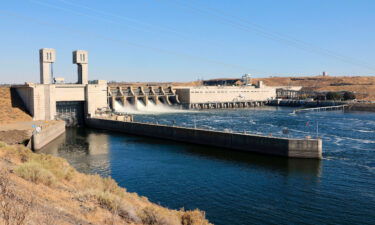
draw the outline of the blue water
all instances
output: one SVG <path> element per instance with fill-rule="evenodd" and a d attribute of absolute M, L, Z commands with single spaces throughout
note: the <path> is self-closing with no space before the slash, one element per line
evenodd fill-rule
<path fill-rule="evenodd" d="M 238 225 L 243 224 L 375 224 L 375 113 L 348 113 L 339 111 L 312 113 L 294 115 L 290 114 L 293 109 L 287 108 L 266 107 L 253 109 L 204 111 L 154 115 L 136 115 L 135 119 L 139 121 L 222 130 L 294 137 L 318 136 L 323 139 L 323 161 L 281 158 L 200 146 L 81 128 L 70 129 L 67 133 L 46 147 L 43 151 L 66 158 L 74 167 L 83 172 L 98 173 L 104 176 L 111 176 L 122 186 L 131 192 L 136 192 L 147 197 L 152 201 L 170 208 L 200 209 L 206 211 L 207 219 L 216 224 Z M 289 134 L 283 134 L 282 130 L 288 128 Z"/>

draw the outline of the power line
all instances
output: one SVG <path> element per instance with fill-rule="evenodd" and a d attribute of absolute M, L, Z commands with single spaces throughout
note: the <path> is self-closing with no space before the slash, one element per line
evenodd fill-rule
<path fill-rule="evenodd" d="M 173 55 L 175 56 L 192 59 L 198 61 L 205 61 L 210 63 L 217 64 L 222 66 L 235 68 L 247 71 L 259 72 L 263 73 L 263 72 L 238 65 L 222 62 L 217 60 L 209 59 L 204 57 L 196 56 L 191 55 L 174 51 L 158 48 L 137 43 L 121 39 L 117 39 L 110 37 L 94 32 L 84 31 L 81 29 L 76 29 L 69 27 L 65 25 L 52 23 L 39 20 L 32 17 L 22 15 L 6 11 L 0 10 L 0 14 L 7 16 L 13 17 L 25 21 L 30 22 L 41 25 L 46 26 L 52 27 L 52 28 L 69 32 L 69 33 L 74 32 L 74 33 L 82 36 L 100 39 L 113 42 L 119 44 L 123 44 L 134 47 L 146 49 L 165 54 Z"/>
<path fill-rule="evenodd" d="M 76 10 L 78 8 L 90 11 L 95 14 L 100 16 L 94 16 L 86 14 L 56 5 L 56 1 L 54 4 L 48 4 L 48 3 L 35 0 L 29 0 L 29 2 L 56 9 L 57 9 L 78 15 L 84 16 L 92 19 L 99 20 L 110 23 L 118 25 L 127 27 L 138 31 L 150 33 L 152 30 L 156 31 L 165 36 L 170 36 L 166 34 L 168 33 L 173 34 L 180 38 L 180 40 L 193 40 L 197 41 L 198 40 L 201 44 L 201 39 L 192 38 L 184 33 L 178 32 L 177 30 L 167 27 L 156 26 L 152 24 L 139 21 L 135 19 L 116 14 L 97 9 L 83 5 L 77 4 L 64 0 L 55 0 L 69 6 L 73 6 Z M 122 20 L 137 24 L 137 27 L 121 24 L 117 20 Z M 214 40 L 210 39 L 209 44 L 224 45 L 224 43 Z M 108 19 L 108 17 L 114 17 L 116 21 Z M 145 28 L 141 30 L 140 26 L 144 26 Z"/>
<path fill-rule="evenodd" d="M 362 67 L 364 67 L 373 71 L 375 70 L 373 66 L 361 61 L 343 55 L 327 49 L 322 48 L 306 42 L 291 37 L 277 32 L 268 31 L 263 27 L 255 23 L 246 21 L 242 18 L 230 15 L 224 12 L 211 8 L 205 9 L 201 7 L 194 7 L 196 6 L 177 0 L 174 3 L 190 10 L 190 11 L 197 12 L 202 15 L 208 15 L 212 17 L 219 18 L 223 22 L 227 24 L 231 25 L 241 30 L 248 32 L 254 32 L 259 35 L 277 42 L 279 42 L 298 49 L 313 53 L 330 57 L 343 62 Z"/>

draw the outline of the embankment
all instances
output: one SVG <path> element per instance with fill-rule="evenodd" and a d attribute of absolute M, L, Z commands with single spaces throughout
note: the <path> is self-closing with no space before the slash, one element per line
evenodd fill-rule
<path fill-rule="evenodd" d="M 56 138 L 65 132 L 65 122 L 63 121 L 53 121 L 53 124 L 43 127 L 42 125 L 40 132 L 35 132 L 32 136 L 32 149 L 34 150 L 38 150 L 42 148 Z"/>
<path fill-rule="evenodd" d="M 22 101 L 15 91 L 13 90 L 9 87 L 5 86 L 0 86 L 0 124 L 4 124 L 17 122 L 24 121 L 32 121 L 32 118 L 28 113 Z"/>
<path fill-rule="evenodd" d="M 113 120 L 94 118 L 89 118 L 86 122 L 87 126 L 98 129 L 102 129 L 149 137 L 166 139 L 170 140 L 211 146 L 258 153 L 297 158 L 311 158 L 318 159 L 322 158 L 322 139 L 296 139 L 272 137 L 267 136 L 232 133 L 199 129 L 180 127 L 174 127 L 163 125 L 151 124 L 132 122 L 126 122 Z"/>
<path fill-rule="evenodd" d="M 79 224 L 84 225 L 129 224 L 138 225 L 142 224 L 185 225 L 207 225 L 211 224 L 205 219 L 204 212 L 197 210 L 190 211 L 182 210 L 171 210 L 150 202 L 147 198 L 128 192 L 123 188 L 119 187 L 112 178 L 102 178 L 97 175 L 87 175 L 78 172 L 67 163 L 64 159 L 48 155 L 34 153 L 22 145 L 14 145 L 10 146 L 0 142 L 0 202 L 0 224 L 19 224 L 42 225 L 61 224 L 68 225 Z"/>
<path fill-rule="evenodd" d="M 53 120 L 54 121 L 25 121 L 9 123 L 0 125 L 0 141 L 4 142 L 8 144 L 24 144 L 29 143 L 27 146 L 35 150 L 40 149 L 53 140 L 65 132 L 65 122 Z M 36 132 L 36 127 L 40 127 L 39 132 Z"/>
<path fill-rule="evenodd" d="M 353 103 L 355 104 L 350 104 L 348 108 L 349 110 L 356 111 L 360 111 L 375 112 L 375 103 Z"/>

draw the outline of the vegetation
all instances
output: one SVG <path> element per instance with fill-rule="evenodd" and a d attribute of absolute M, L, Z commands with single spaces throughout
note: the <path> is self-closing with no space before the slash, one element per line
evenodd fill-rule
<path fill-rule="evenodd" d="M 25 222 L 36 224 L 135 224 L 162 225 L 208 225 L 204 212 L 197 210 L 187 211 L 183 209 L 179 210 L 171 210 L 150 202 L 147 198 L 141 197 L 134 193 L 130 193 L 120 186 L 111 178 L 103 178 L 97 175 L 88 175 L 77 172 L 64 159 L 48 155 L 34 153 L 22 146 L 10 146 L 0 142 L 0 167 L 5 175 L 0 176 L 1 206 L 5 206 L 1 211 L 0 224 L 25 224 Z M 3 194 L 4 190 L 8 193 L 13 190 L 11 194 Z"/>
<path fill-rule="evenodd" d="M 328 92 L 326 95 L 326 99 L 329 100 L 341 100 L 343 97 L 341 93 L 339 92 Z"/>
<path fill-rule="evenodd" d="M 301 86 L 304 90 L 308 91 L 325 92 L 336 92 L 345 91 L 349 92 L 356 93 L 356 99 L 361 100 L 375 101 L 375 76 L 310 76 L 308 77 L 280 77 L 260 78 L 256 78 L 252 79 L 254 84 L 255 83 L 260 80 L 264 81 L 265 85 L 272 86 Z"/>
<path fill-rule="evenodd" d="M 343 96 L 344 100 L 352 100 L 356 99 L 356 97 L 354 93 L 352 92 L 345 92 Z"/>

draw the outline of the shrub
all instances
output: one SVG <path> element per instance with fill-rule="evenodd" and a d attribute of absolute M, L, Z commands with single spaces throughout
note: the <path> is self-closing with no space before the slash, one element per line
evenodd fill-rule
<path fill-rule="evenodd" d="M 326 95 L 327 100 L 341 100 L 343 97 L 341 93 L 337 92 L 328 92 Z"/>
<path fill-rule="evenodd" d="M 185 211 L 181 210 L 182 211 L 181 220 L 181 224 L 184 225 L 198 225 L 209 224 L 207 220 L 206 221 L 204 212 L 201 211 L 196 209 L 196 210 L 189 211 Z"/>
<path fill-rule="evenodd" d="M 124 197 L 125 195 L 125 189 L 122 188 L 118 186 L 117 182 L 113 179 L 109 177 L 107 177 L 102 179 L 103 187 L 103 191 L 112 193 L 120 197 Z"/>
<path fill-rule="evenodd" d="M 351 100 L 356 99 L 356 97 L 354 93 L 352 92 L 345 92 L 343 96 L 344 100 Z"/>
<path fill-rule="evenodd" d="M 8 145 L 5 143 L 0 141 L 0 148 L 6 147 Z"/>
<path fill-rule="evenodd" d="M 44 168 L 41 164 L 34 162 L 25 162 L 27 163 L 22 164 L 17 167 L 15 171 L 17 175 L 25 179 L 38 184 L 39 183 L 45 184 L 45 185 L 49 186 L 53 185 L 56 181 L 56 179 L 54 175 L 49 171 Z"/>
<path fill-rule="evenodd" d="M 106 191 L 107 192 L 101 192 L 97 195 L 97 199 L 99 203 L 102 207 L 107 209 L 113 212 L 117 212 L 121 203 L 121 201 L 119 197 L 111 193 Z"/>
<path fill-rule="evenodd" d="M 145 207 L 141 212 L 139 216 L 140 217 L 143 224 L 148 225 L 163 225 L 167 223 L 161 218 L 159 216 L 155 209 L 150 207 Z"/>
<path fill-rule="evenodd" d="M 28 149 L 21 145 L 8 145 L 4 143 L 1 143 L 0 146 L 1 150 L 9 160 L 13 161 L 16 160 L 16 161 L 18 160 L 22 162 L 25 162 L 31 158 L 32 153 L 30 149 Z"/>
<path fill-rule="evenodd" d="M 61 180 L 65 179 L 66 180 L 71 180 L 74 175 L 76 171 L 68 164 L 66 160 L 62 158 L 58 158 L 51 155 L 41 154 L 33 154 L 33 157 L 28 161 L 30 162 L 34 162 L 39 164 L 45 169 L 51 172 L 57 179 Z"/>

